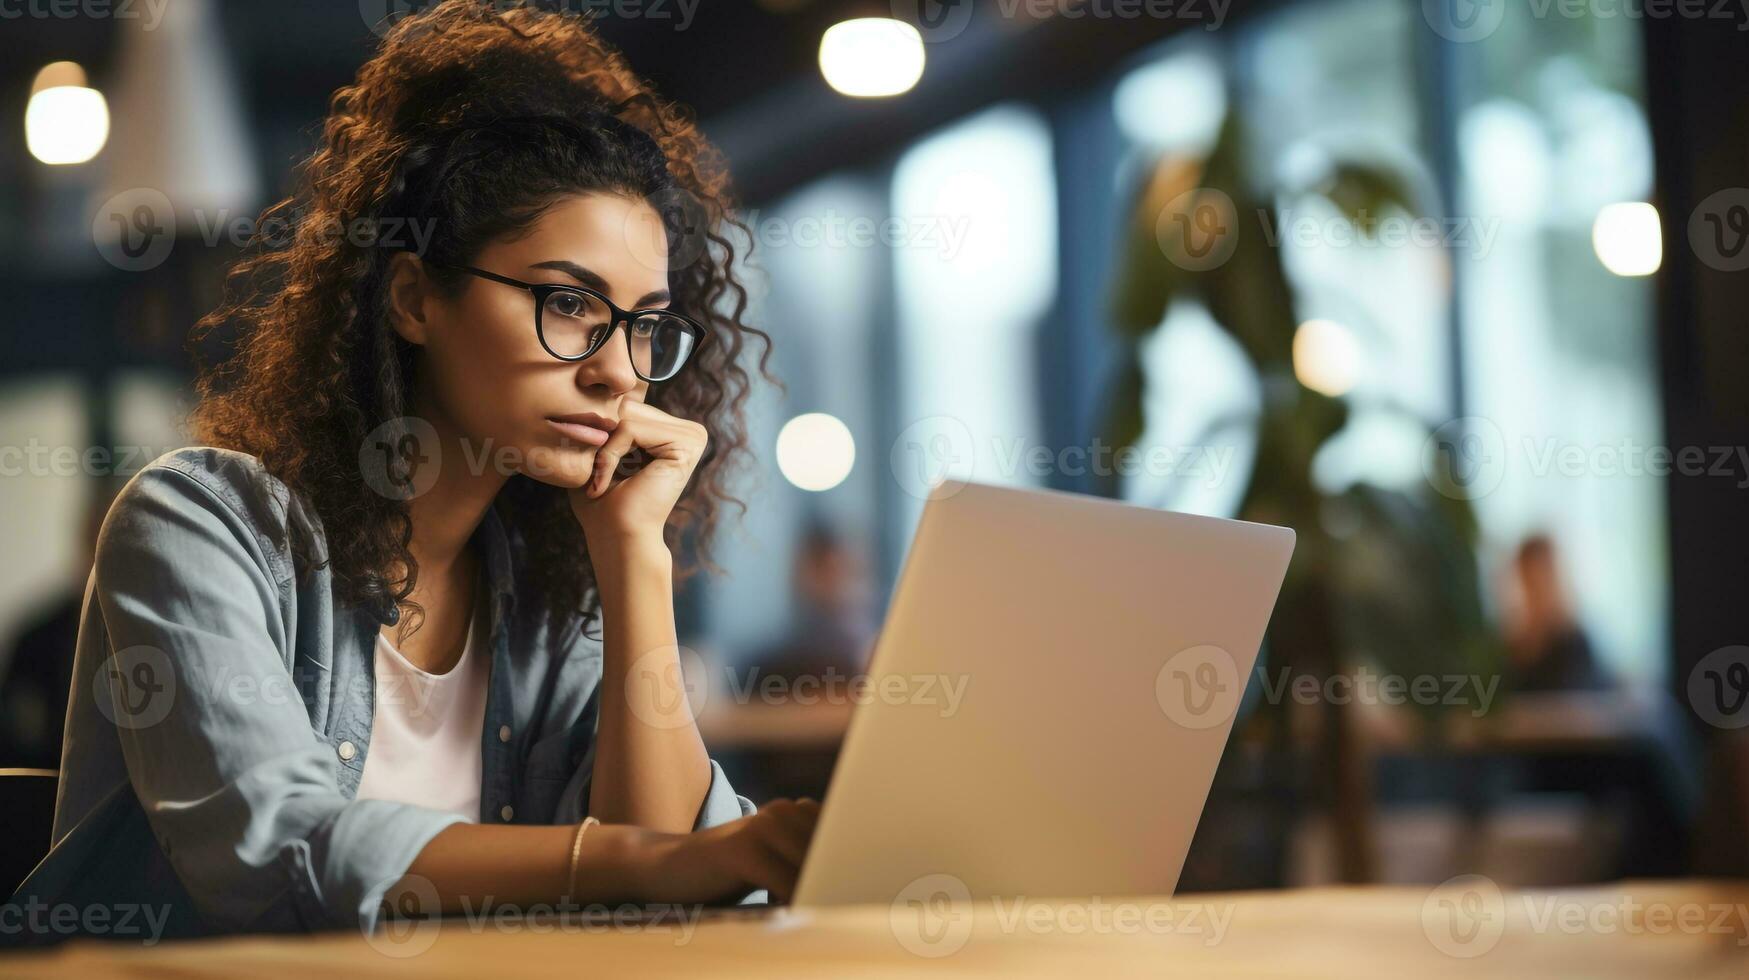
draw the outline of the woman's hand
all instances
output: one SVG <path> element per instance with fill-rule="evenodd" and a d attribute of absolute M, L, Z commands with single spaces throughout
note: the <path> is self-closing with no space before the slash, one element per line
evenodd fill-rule
<path fill-rule="evenodd" d="M 595 451 L 592 473 L 584 486 L 570 491 L 571 505 L 593 553 L 631 541 L 662 543 L 665 524 L 705 449 L 709 437 L 703 424 L 674 416 L 643 402 L 627 400 L 621 404 L 622 415 L 607 442 Z M 650 462 L 633 475 L 614 482 L 615 472 L 625 455 L 636 447 L 650 456 Z"/>
<path fill-rule="evenodd" d="M 642 891 L 649 902 L 683 904 L 716 902 L 738 897 L 753 889 L 767 889 L 774 903 L 787 903 L 793 895 L 799 871 L 819 816 L 819 803 L 805 798 L 797 800 L 775 799 L 750 816 L 693 833 L 660 835 L 651 843 Z"/>
<path fill-rule="evenodd" d="M 566 898 L 582 904 L 632 902 L 645 904 L 690 905 L 729 901 L 756 889 L 767 889 L 775 902 L 789 902 L 821 808 L 815 801 L 774 800 L 753 815 L 697 832 L 666 832 L 628 823 L 602 823 L 584 832 L 575 865 L 569 860 L 577 829 L 572 825 L 528 826 L 464 823 L 447 826 L 428 842 L 384 899 L 391 907 L 430 910 L 432 888 L 443 912 L 464 912 L 486 895 L 508 904 L 523 905 Z"/>

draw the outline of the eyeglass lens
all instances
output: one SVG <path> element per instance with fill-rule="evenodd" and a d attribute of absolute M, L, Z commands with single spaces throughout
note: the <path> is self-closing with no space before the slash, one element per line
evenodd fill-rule
<path fill-rule="evenodd" d="M 586 292 L 556 291 L 547 297 L 540 312 L 540 327 L 544 341 L 553 353 L 561 357 L 576 358 L 588 353 L 604 342 L 612 320 L 612 313 L 600 299 Z M 650 380 L 664 380 L 677 372 L 691 353 L 696 341 L 691 325 L 678 317 L 647 312 L 630 322 L 628 333 L 633 362 L 639 374 Z"/>

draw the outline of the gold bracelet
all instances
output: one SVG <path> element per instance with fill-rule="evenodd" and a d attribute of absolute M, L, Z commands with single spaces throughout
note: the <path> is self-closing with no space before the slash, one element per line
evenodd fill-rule
<path fill-rule="evenodd" d="M 568 881 L 568 892 L 564 897 L 568 900 L 574 900 L 576 893 L 576 879 L 583 836 L 591 825 L 600 823 L 599 819 L 589 815 L 579 824 L 572 843 Z"/>

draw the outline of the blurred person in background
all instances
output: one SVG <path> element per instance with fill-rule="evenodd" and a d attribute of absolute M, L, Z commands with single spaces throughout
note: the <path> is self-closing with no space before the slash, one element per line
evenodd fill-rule
<path fill-rule="evenodd" d="M 793 615 L 784 637 L 751 657 L 753 669 L 744 690 L 766 692 L 769 678 L 781 678 L 775 702 L 802 706 L 820 705 L 829 714 L 843 715 L 867 678 L 865 672 L 877 631 L 871 610 L 871 588 L 867 559 L 860 540 L 819 519 L 809 524 L 797 546 L 791 577 Z M 842 731 L 837 729 L 831 739 L 744 751 L 738 760 L 753 798 L 816 797 L 824 794 L 835 764 Z"/>
<path fill-rule="evenodd" d="M 865 555 L 854 539 L 821 520 L 807 526 L 797 548 L 791 579 L 795 610 L 786 637 L 754 657 L 762 675 L 782 677 L 791 684 L 800 677 L 823 678 L 835 673 L 841 677 L 861 672 L 865 668 L 876 632 L 870 604 L 870 583 Z"/>
<path fill-rule="evenodd" d="M 334 101 L 294 197 L 268 212 L 299 223 L 290 241 L 263 245 L 234 269 L 226 300 L 196 331 L 240 330 L 233 357 L 202 370 L 193 428 L 205 445 L 165 454 L 130 481 L 105 520 L 79 639 L 51 851 L 13 897 L 19 907 L 140 905 L 163 913 L 156 936 L 375 928 L 386 908 L 454 912 L 492 899 L 511 906 L 788 899 L 819 809 L 813 801 L 777 801 L 755 812 L 708 755 L 679 688 L 673 583 L 697 565 L 673 554 L 685 531 L 706 542 L 727 496 L 725 468 L 749 453 L 742 410 L 755 381 L 742 362 L 749 341 L 770 339 L 741 320 L 745 294 L 719 226 L 728 218 L 727 174 L 684 110 L 657 97 L 581 16 L 448 0 L 400 21 Z M 0 936 L 50 943 L 64 931 Z"/>
<path fill-rule="evenodd" d="M 80 530 L 79 562 L 67 591 L 25 626 L 0 664 L 5 665 L 0 677 L 0 768 L 12 767 L 58 769 L 73 672 L 74 656 L 86 584 L 91 568 L 97 537 L 116 490 L 116 484 L 106 479 L 91 480 L 90 499 Z"/>
<path fill-rule="evenodd" d="M 1611 679 L 1598 664 L 1590 641 L 1574 612 L 1560 569 L 1559 555 L 1551 537 L 1538 532 L 1521 541 L 1510 566 L 1505 634 L 1510 658 L 1508 680 L 1512 690 L 1528 693 L 1610 690 L 1614 685 Z"/>

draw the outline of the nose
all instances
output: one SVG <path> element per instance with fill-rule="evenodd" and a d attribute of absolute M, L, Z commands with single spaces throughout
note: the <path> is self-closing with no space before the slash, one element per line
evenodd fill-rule
<path fill-rule="evenodd" d="M 578 386 L 587 391 L 593 389 L 597 395 L 616 396 L 635 390 L 641 381 L 633 368 L 629 342 L 630 324 L 621 323 L 615 326 L 607 340 L 594 354 L 576 364 Z"/>

